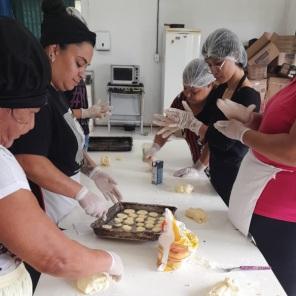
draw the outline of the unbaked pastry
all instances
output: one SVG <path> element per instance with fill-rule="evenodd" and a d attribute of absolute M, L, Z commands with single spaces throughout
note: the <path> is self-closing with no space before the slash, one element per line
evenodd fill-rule
<path fill-rule="evenodd" d="M 112 225 L 111 225 L 106 224 L 102 225 L 102 229 L 103 228 L 107 230 L 111 230 L 112 229 Z"/>
<path fill-rule="evenodd" d="M 122 228 L 124 231 L 129 232 L 132 230 L 132 227 L 128 225 L 123 225 Z"/>
<path fill-rule="evenodd" d="M 149 216 L 154 217 L 154 218 L 160 215 L 156 212 L 149 212 Z"/>
<path fill-rule="evenodd" d="M 145 218 L 139 217 L 135 219 L 137 223 L 138 222 L 144 222 Z"/>
<path fill-rule="evenodd" d="M 114 220 L 115 223 L 120 223 L 125 219 L 121 218 L 115 217 Z"/>
<path fill-rule="evenodd" d="M 135 223 L 134 220 L 135 219 L 129 218 L 123 221 L 123 223 L 127 225 L 133 225 Z"/>
<path fill-rule="evenodd" d="M 122 223 L 118 223 L 114 224 L 114 227 L 118 228 L 122 227 Z"/>
<path fill-rule="evenodd" d="M 141 226 L 137 226 L 139 227 L 136 227 L 136 232 L 141 232 L 145 231 L 145 227 Z"/>
<path fill-rule="evenodd" d="M 205 223 L 207 222 L 208 218 L 208 216 L 205 211 L 200 208 L 190 208 L 186 210 L 185 215 L 190 218 L 191 218 L 196 221 L 196 222 L 200 224 Z"/>
<path fill-rule="evenodd" d="M 208 296 L 238 296 L 239 294 L 239 288 L 234 282 L 231 278 L 226 277 L 224 280 L 224 281 L 218 283 L 212 288 L 208 294 Z"/>
<path fill-rule="evenodd" d="M 130 214 L 135 213 L 135 210 L 133 209 L 125 209 L 123 212 L 127 214 Z"/>
<path fill-rule="evenodd" d="M 123 213 L 119 213 L 118 212 L 117 217 L 120 218 L 124 219 L 128 217 L 128 215 Z"/>
<path fill-rule="evenodd" d="M 109 287 L 111 279 L 108 273 L 98 273 L 98 274 L 83 278 L 77 280 L 76 285 L 78 289 L 79 290 L 85 294 L 89 295 L 95 293 L 106 290 Z"/>
<path fill-rule="evenodd" d="M 139 210 L 138 209 L 137 214 L 142 215 L 146 215 L 148 212 L 145 210 Z"/>
<path fill-rule="evenodd" d="M 145 224 L 145 228 L 150 229 L 154 228 L 154 224 L 150 223 L 146 223 L 148 224 Z"/>
<path fill-rule="evenodd" d="M 109 167 L 111 163 L 111 160 L 109 156 L 105 155 L 103 155 L 102 157 L 101 155 L 100 161 L 100 165 L 103 166 Z"/>

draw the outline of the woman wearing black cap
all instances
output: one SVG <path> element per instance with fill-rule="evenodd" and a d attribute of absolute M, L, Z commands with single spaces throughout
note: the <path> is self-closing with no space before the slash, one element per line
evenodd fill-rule
<path fill-rule="evenodd" d="M 102 216 L 108 208 L 106 200 L 110 199 L 116 203 L 121 197 L 114 180 L 106 174 L 100 171 L 89 157 L 83 153 L 83 132 L 77 121 L 73 118 L 72 113 L 62 92 L 75 88 L 84 76 L 85 70 L 92 58 L 96 37 L 79 18 L 67 13 L 62 0 L 45 0 L 42 4 L 44 18 L 41 29 L 41 42 L 50 60 L 52 71 L 52 78 L 49 93 L 48 103 L 36 117 L 36 124 L 34 129 L 24 137 L 15 142 L 11 150 L 21 164 L 30 180 L 34 182 L 33 187 L 41 186 L 47 214 L 57 223 L 64 217 L 79 203 L 86 213 L 93 216 Z M 89 191 L 79 183 L 79 172 L 84 160 L 83 171 L 93 180 L 100 191 L 96 194 Z"/>
<path fill-rule="evenodd" d="M 56 276 L 71 279 L 75 279 L 105 271 L 117 276 L 121 276 L 123 269 L 121 261 L 116 254 L 105 251 L 89 249 L 67 238 L 44 213 L 39 206 L 31 191 L 24 172 L 13 156 L 7 149 L 12 145 L 13 141 L 26 133 L 34 127 L 34 116 L 46 102 L 48 85 L 50 81 L 50 66 L 42 48 L 38 42 L 28 31 L 12 19 L 0 17 L 0 38 L 1 42 L 0 53 L 1 57 L 0 64 L 1 69 L 0 74 L 0 163 L 1 167 L 0 174 L 0 295 L 27 296 L 32 295 L 32 282 L 21 260 L 26 261 L 40 271 Z"/>

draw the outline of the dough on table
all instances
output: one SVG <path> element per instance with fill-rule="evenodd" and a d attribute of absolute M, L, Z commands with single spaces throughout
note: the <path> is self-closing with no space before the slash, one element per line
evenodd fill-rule
<path fill-rule="evenodd" d="M 142 215 L 147 215 L 148 212 L 145 210 L 139 210 L 138 209 L 137 214 Z"/>
<path fill-rule="evenodd" d="M 103 228 L 107 230 L 111 230 L 112 229 L 112 225 L 107 224 L 103 224 L 105 225 L 102 225 L 102 229 Z"/>
<path fill-rule="evenodd" d="M 83 278 L 77 280 L 76 285 L 78 289 L 79 290 L 85 294 L 89 295 L 92 294 L 102 291 L 106 290 L 109 286 L 110 285 L 111 279 L 108 273 L 98 273 L 98 274 Z"/>
<path fill-rule="evenodd" d="M 239 287 L 234 283 L 233 279 L 226 277 L 224 280 L 224 281 L 218 283 L 212 288 L 208 294 L 208 296 L 238 296 L 239 294 Z"/>
<path fill-rule="evenodd" d="M 120 218 L 124 219 L 128 217 L 128 215 L 123 213 L 119 213 L 118 212 L 117 217 Z"/>
<path fill-rule="evenodd" d="M 178 193 L 184 193 L 191 194 L 194 188 L 191 184 L 178 184 L 177 186 L 176 184 L 175 191 Z"/>
<path fill-rule="evenodd" d="M 149 212 L 149 216 L 154 217 L 154 218 L 160 215 L 156 212 Z"/>
<path fill-rule="evenodd" d="M 122 228 L 124 231 L 129 232 L 132 230 L 132 227 L 128 225 L 123 225 Z"/>
<path fill-rule="evenodd" d="M 191 218 L 195 221 L 200 224 L 205 223 L 207 222 L 208 218 L 208 216 L 206 212 L 200 208 L 190 208 L 186 210 L 185 215 L 190 218 Z"/>
<path fill-rule="evenodd" d="M 111 160 L 109 156 L 105 155 L 103 155 L 102 157 L 101 155 L 100 161 L 100 165 L 103 166 L 109 167 L 111 163 Z"/>
<path fill-rule="evenodd" d="M 135 210 L 133 209 L 125 209 L 123 212 L 127 214 L 130 214 L 135 213 Z"/>

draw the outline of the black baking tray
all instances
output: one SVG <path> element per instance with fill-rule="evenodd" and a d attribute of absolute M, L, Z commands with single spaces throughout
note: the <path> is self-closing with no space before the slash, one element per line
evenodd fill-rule
<path fill-rule="evenodd" d="M 110 223 L 117 214 L 117 213 L 121 212 L 125 209 L 129 208 L 137 210 L 144 210 L 156 212 L 160 214 L 163 214 L 166 208 L 170 209 L 173 214 L 176 212 L 177 208 L 172 206 L 155 204 L 147 204 L 127 202 L 121 202 L 123 203 L 118 203 L 112 206 L 108 211 L 106 221 L 100 218 L 91 224 L 91 226 L 98 237 L 104 238 L 119 239 L 123 240 L 146 241 L 154 241 L 158 239 L 161 233 L 155 233 L 150 230 L 148 230 L 141 232 L 126 232 L 123 230 L 114 228 L 110 229 L 103 229 L 102 225 Z"/>
<path fill-rule="evenodd" d="M 89 140 L 88 151 L 130 151 L 132 150 L 133 142 L 133 138 L 131 137 L 101 137 L 97 136 L 99 137 L 90 137 Z"/>

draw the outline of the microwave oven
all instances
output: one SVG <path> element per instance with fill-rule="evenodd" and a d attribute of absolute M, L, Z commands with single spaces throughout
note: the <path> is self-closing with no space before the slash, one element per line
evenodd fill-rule
<path fill-rule="evenodd" d="M 139 66 L 137 65 L 111 65 L 111 83 L 114 84 L 124 84 L 128 85 L 139 84 Z"/>

